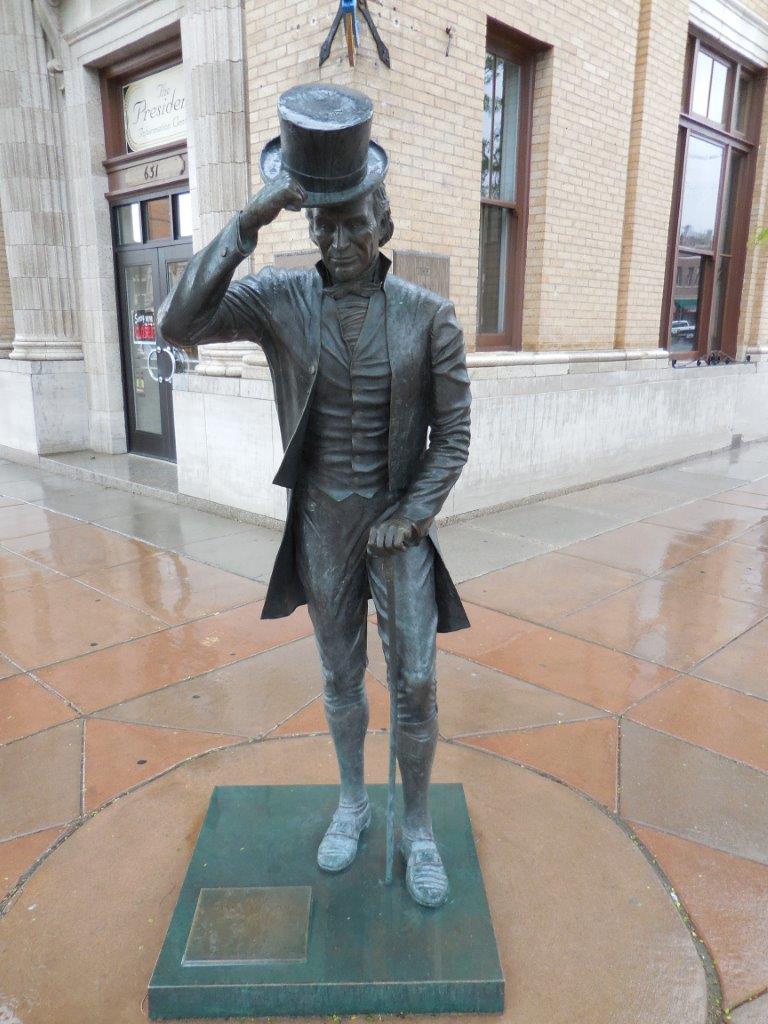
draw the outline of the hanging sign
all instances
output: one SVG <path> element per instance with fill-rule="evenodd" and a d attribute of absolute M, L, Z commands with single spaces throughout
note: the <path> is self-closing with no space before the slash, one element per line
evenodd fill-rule
<path fill-rule="evenodd" d="M 123 94 L 123 105 L 126 141 L 129 150 L 135 152 L 168 144 L 186 138 L 186 111 L 183 66 L 179 64 L 141 79 L 124 87 Z"/>
<path fill-rule="evenodd" d="M 133 334 L 135 342 L 141 343 L 155 340 L 154 310 L 148 309 L 133 309 Z"/>

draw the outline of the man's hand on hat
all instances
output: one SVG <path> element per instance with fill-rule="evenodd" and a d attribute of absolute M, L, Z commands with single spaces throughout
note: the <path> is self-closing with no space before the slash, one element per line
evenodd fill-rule
<path fill-rule="evenodd" d="M 377 555 L 387 555 L 397 551 L 401 551 L 414 544 L 418 539 L 418 532 L 415 523 L 405 517 L 395 516 L 372 527 L 369 534 L 368 547 L 369 553 Z"/>
<path fill-rule="evenodd" d="M 265 186 L 257 195 L 253 197 L 240 213 L 240 233 L 244 241 L 254 242 L 260 229 L 274 220 L 284 208 L 293 211 L 299 211 L 306 199 L 306 193 L 300 184 L 286 174 L 283 174 L 273 182 Z"/>

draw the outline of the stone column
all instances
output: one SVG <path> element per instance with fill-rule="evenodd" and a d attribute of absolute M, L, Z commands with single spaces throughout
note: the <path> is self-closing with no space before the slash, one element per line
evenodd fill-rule
<path fill-rule="evenodd" d="M 196 252 L 219 232 L 230 217 L 244 205 L 250 193 L 243 21 L 242 0 L 188 0 L 181 22 L 182 45 L 188 100 L 188 140 L 191 194 L 193 210 L 193 242 Z M 214 376 L 242 376 L 242 357 L 256 347 L 251 342 L 201 346 L 197 373 Z M 240 274 L 248 271 L 247 260 L 242 266 Z"/>
<path fill-rule="evenodd" d="M 0 210 L 0 358 L 7 358 L 11 351 L 14 332 L 13 315 L 11 294 L 7 263 L 2 215 Z"/>
<path fill-rule="evenodd" d="M 82 360 L 82 351 L 76 328 L 75 299 L 68 232 L 62 136 L 58 108 L 60 96 L 57 81 L 47 69 L 54 56 L 35 17 L 31 0 L 4 0 L 0 5 L 0 66 L 5 70 L 0 79 L 0 201 L 2 205 L 15 330 L 11 359 L 41 361 Z"/>

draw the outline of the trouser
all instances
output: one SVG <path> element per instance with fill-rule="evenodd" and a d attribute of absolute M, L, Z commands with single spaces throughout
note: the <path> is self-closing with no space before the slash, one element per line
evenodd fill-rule
<path fill-rule="evenodd" d="M 337 502 L 310 484 L 303 484 L 295 495 L 295 536 L 297 567 L 306 595 L 323 671 L 325 707 L 340 766 L 342 805 L 357 806 L 366 801 L 363 777 L 363 744 L 368 722 L 368 708 L 364 680 L 367 663 L 367 599 L 369 588 L 377 612 L 378 628 L 388 666 L 390 691 L 397 693 L 398 757 L 403 785 L 406 833 L 411 837 L 431 831 L 428 806 L 428 789 L 437 736 L 437 716 L 435 671 L 437 616 L 434 576 L 434 549 L 428 538 L 393 556 L 368 555 L 366 548 L 371 526 L 394 513 L 399 496 L 385 491 L 369 499 L 354 495 Z M 390 621 L 385 574 L 385 557 L 396 558 L 397 622 Z M 393 629 L 396 633 L 399 672 L 397 681 L 391 678 L 389 647 Z"/>

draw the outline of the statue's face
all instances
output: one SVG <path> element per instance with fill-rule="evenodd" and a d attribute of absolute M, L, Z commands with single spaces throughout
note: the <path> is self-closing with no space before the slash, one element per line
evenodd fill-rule
<path fill-rule="evenodd" d="M 371 193 L 345 204 L 337 206 L 314 208 L 310 211 L 310 237 L 320 250 L 323 261 L 333 281 L 338 283 L 353 280 L 364 272 L 372 263 L 379 249 L 380 228 L 374 213 L 373 197 Z"/>

